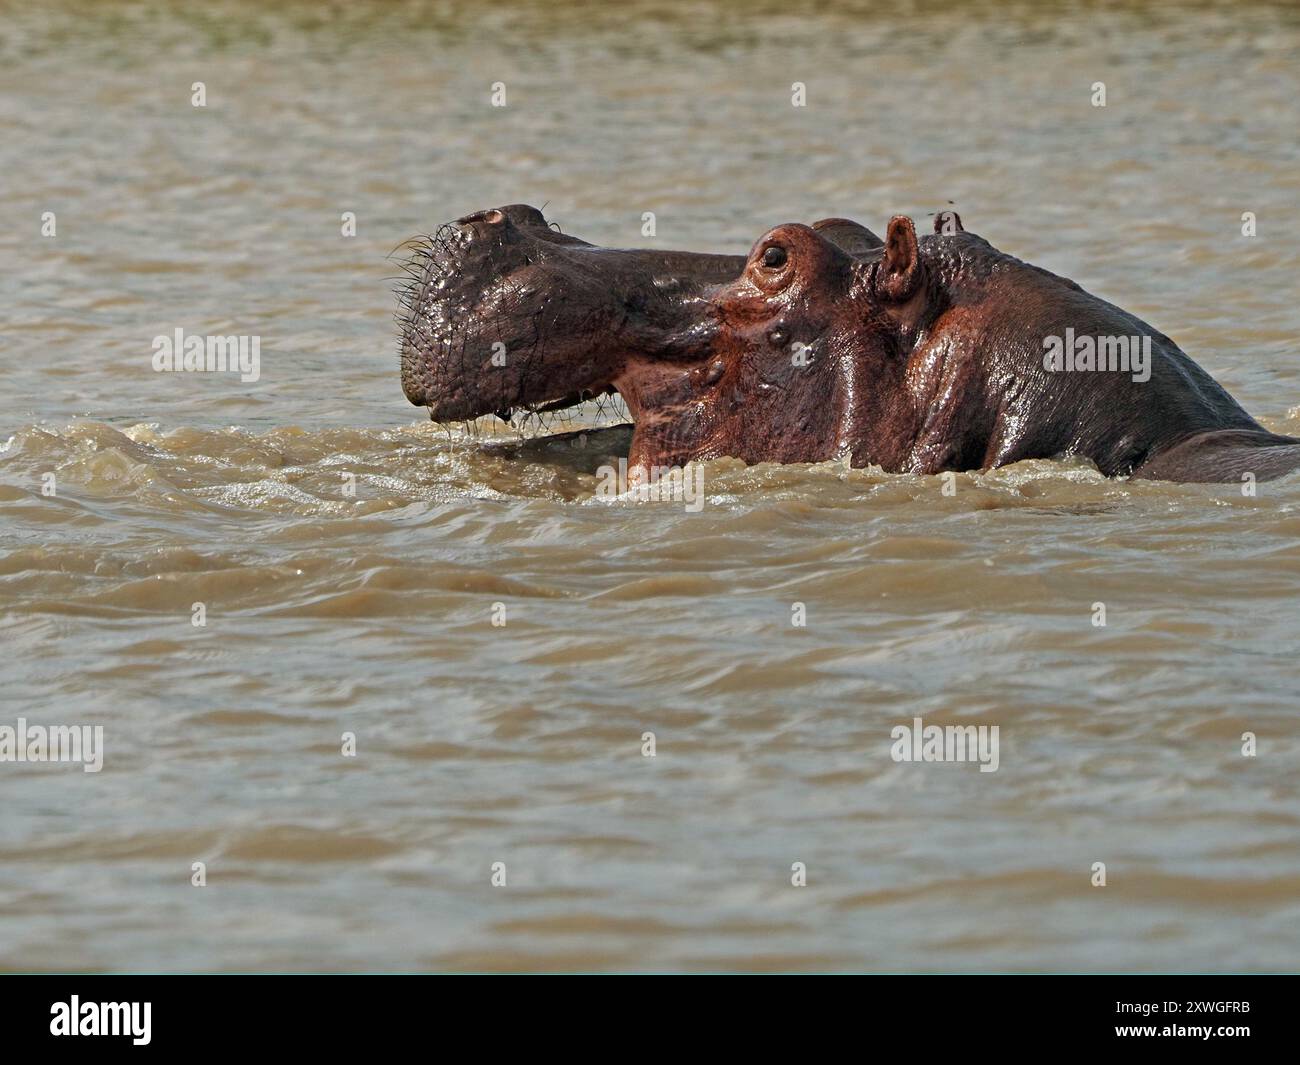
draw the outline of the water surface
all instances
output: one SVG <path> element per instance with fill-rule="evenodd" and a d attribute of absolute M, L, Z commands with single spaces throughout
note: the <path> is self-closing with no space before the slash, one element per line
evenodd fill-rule
<path fill-rule="evenodd" d="M 648 210 L 660 245 L 742 253 L 771 224 L 849 214 L 872 227 L 956 205 L 969 229 L 1136 312 L 1176 340 L 1272 430 L 1300 434 L 1297 11 L 1286 5 L 863 4 L 805 13 L 789 5 L 637 2 L 605 9 L 545 4 L 54 4 L 7 10 L 0 31 L 0 170 L 4 176 L 0 432 L 0 721 L 103 725 L 105 767 L 0 764 L 0 967 L 23 970 L 811 969 L 968 970 L 1295 969 L 1300 951 L 1300 740 L 1296 726 L 1300 480 L 1238 488 L 1107 481 L 1081 463 L 1034 462 L 955 482 L 821 466 L 707 465 L 705 508 L 596 500 L 596 468 L 627 446 L 625 433 L 530 444 L 501 423 L 436 427 L 405 403 L 398 382 L 387 254 L 405 237 L 491 204 L 532 202 L 586 240 L 637 246 Z M 261 378 L 153 373 L 151 339 L 174 331 L 261 336 Z M 1001 766 L 895 764 L 889 732 L 914 719 L 999 726 Z M 618 412 L 589 408 L 551 428 L 612 424 Z M 792 82 L 806 83 L 808 107 L 791 107 Z"/>

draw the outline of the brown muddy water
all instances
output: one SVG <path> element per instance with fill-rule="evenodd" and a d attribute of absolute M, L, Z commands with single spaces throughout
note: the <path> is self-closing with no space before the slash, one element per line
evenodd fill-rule
<path fill-rule="evenodd" d="M 0 966 L 13 970 L 1294 970 L 1300 962 L 1300 734 L 1297 730 L 1300 479 L 1240 488 L 1106 481 L 1083 465 L 1045 461 L 942 481 L 841 467 L 707 465 L 704 508 L 595 499 L 596 469 L 626 437 L 523 444 L 501 423 L 438 428 L 405 403 L 398 381 L 387 254 L 404 238 L 480 207 L 529 201 L 587 240 L 640 246 L 643 212 L 655 212 L 658 245 L 742 252 L 771 224 L 845 213 L 872 226 L 957 205 L 969 229 L 1120 304 L 1171 335 L 1271 429 L 1300 434 L 1298 11 L 1289 5 L 864 4 L 802 14 L 793 5 L 231 4 L 10 5 L 0 21 L 0 171 L 3 175 L 0 479 L 1 724 L 103 726 L 103 771 L 66 764 L 0 762 Z M 153 372 L 152 342 L 176 331 L 260 336 L 261 377 Z M 894 762 L 891 730 L 913 720 L 999 727 L 999 767 Z M 554 429 L 617 422 L 592 407 Z M 807 84 L 807 107 L 791 107 L 792 82 Z"/>

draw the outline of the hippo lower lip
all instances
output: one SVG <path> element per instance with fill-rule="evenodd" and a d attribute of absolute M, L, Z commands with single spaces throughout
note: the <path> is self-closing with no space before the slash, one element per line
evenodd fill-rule
<path fill-rule="evenodd" d="M 603 395 L 616 395 L 617 391 L 611 385 L 592 389 L 584 389 L 531 408 L 532 413 L 549 413 L 571 408 Z"/>
<path fill-rule="evenodd" d="M 552 400 L 519 408 L 530 415 L 552 413 L 569 409 L 602 395 L 616 394 L 616 390 L 610 387 L 591 390 L 583 390 Z M 501 421 L 509 422 L 516 412 L 516 408 L 508 407 L 492 412 Z"/>

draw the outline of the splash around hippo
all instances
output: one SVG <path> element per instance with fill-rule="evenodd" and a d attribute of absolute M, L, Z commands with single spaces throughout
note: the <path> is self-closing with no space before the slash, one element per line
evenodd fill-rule
<path fill-rule="evenodd" d="M 1300 467 L 1300 440 L 1267 432 L 1166 335 L 1070 281 L 998 251 L 947 212 L 936 219 L 934 234 L 918 238 L 911 218 L 893 217 L 883 240 L 847 218 L 777 226 L 758 239 L 748 257 L 602 248 L 554 231 L 536 208 L 515 205 L 464 217 L 415 247 L 401 317 L 402 384 L 408 398 L 440 422 L 523 409 L 555 410 L 611 390 L 622 396 L 635 421 L 628 466 L 642 470 L 728 455 L 749 462 L 813 462 L 836 458 L 894 473 L 982 470 L 1034 458 L 1084 457 L 1107 475 L 1209 483 L 1278 477 Z"/>

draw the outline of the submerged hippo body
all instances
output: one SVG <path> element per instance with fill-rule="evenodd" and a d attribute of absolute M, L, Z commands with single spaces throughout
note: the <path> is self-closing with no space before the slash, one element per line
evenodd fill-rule
<path fill-rule="evenodd" d="M 1025 459 L 1074 455 L 1089 459 L 1105 474 L 1183 481 L 1239 481 L 1247 473 L 1264 480 L 1300 468 L 1300 440 L 1268 433 L 1165 335 L 1069 281 L 999 252 L 948 214 L 936 221 L 937 233 L 918 239 L 910 218 L 894 217 L 884 241 L 845 218 L 779 226 L 761 237 L 747 257 L 602 249 L 552 231 L 534 208 L 512 207 L 474 215 L 439 231 L 414 263 L 402 338 L 403 385 L 412 402 L 427 405 L 436 421 L 567 404 L 608 389 L 621 393 L 636 422 L 628 464 L 635 470 L 727 455 L 748 461 L 809 462 L 839 457 L 896 473 L 986 469 Z"/>

